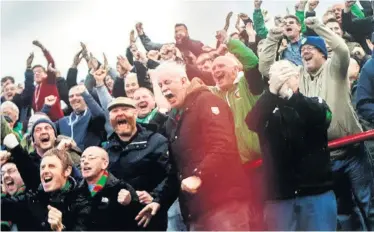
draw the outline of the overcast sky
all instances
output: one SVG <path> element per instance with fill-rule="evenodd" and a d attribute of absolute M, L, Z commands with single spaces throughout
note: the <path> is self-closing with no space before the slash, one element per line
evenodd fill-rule
<path fill-rule="evenodd" d="M 223 28 L 226 15 L 229 11 L 233 11 L 235 15 L 231 21 L 230 31 L 233 31 L 237 13 L 241 12 L 249 14 L 252 19 L 253 1 L 208 1 L 148 0 L 126 0 L 110 1 L 87 0 L 85 1 L 1 1 L 1 15 L 0 76 L 10 75 L 15 77 L 17 82 L 23 82 L 26 65 L 26 60 L 30 52 L 34 51 L 35 55 L 34 64 L 46 65 L 46 61 L 39 49 L 32 45 L 32 40 L 39 39 L 51 53 L 55 60 L 57 66 L 65 77 L 75 54 L 80 48 L 79 42 L 83 40 L 98 59 L 102 59 L 102 52 L 106 52 L 110 65 L 115 67 L 116 56 L 120 54 L 124 55 L 129 42 L 129 33 L 138 20 L 143 22 L 145 32 L 154 42 L 173 42 L 174 24 L 182 21 L 188 26 L 190 35 L 193 39 L 197 39 L 211 46 L 215 46 L 215 31 Z M 265 0 L 262 7 L 268 10 L 271 15 L 285 14 L 287 6 L 290 12 L 294 12 L 295 1 L 283 1 Z M 322 0 L 317 9 L 318 16 L 322 14 L 328 7 L 337 1 L 330 1 Z M 86 75 L 87 67 L 83 61 L 79 67 L 78 77 L 82 79 Z"/>

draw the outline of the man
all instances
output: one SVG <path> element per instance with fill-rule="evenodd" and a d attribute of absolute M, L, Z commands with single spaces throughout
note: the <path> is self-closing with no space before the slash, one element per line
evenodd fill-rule
<path fill-rule="evenodd" d="M 6 197 L 1 199 L 2 220 L 9 220 L 17 224 L 19 230 L 37 231 L 46 230 L 50 231 L 74 230 L 86 230 L 82 222 L 82 213 L 87 211 L 85 200 L 75 193 L 76 183 L 74 179 L 69 177 L 72 170 L 72 162 L 67 153 L 56 149 L 52 149 L 46 153 L 41 162 L 40 169 L 40 178 L 42 186 L 37 190 L 33 190 L 25 194 L 14 197 Z M 22 177 L 29 175 L 20 171 Z M 10 135 L 11 138 L 7 140 L 15 139 L 14 135 Z"/>
<path fill-rule="evenodd" d="M 22 138 L 22 126 L 23 126 L 21 122 L 18 122 L 19 116 L 19 110 L 17 106 L 17 105 L 10 101 L 6 101 L 2 103 L 0 109 L 1 114 L 5 116 L 10 126 L 17 135 L 21 138 Z"/>
<path fill-rule="evenodd" d="M 136 103 L 136 107 L 138 111 L 137 123 L 148 124 L 152 124 L 157 126 L 159 132 L 159 130 L 164 124 L 167 119 L 167 117 L 164 113 L 165 113 L 169 110 L 167 109 L 163 109 L 158 106 L 156 106 L 156 102 L 154 94 L 148 89 L 143 87 L 141 87 L 134 92 L 134 99 Z M 164 112 L 163 114 L 162 111 Z"/>
<path fill-rule="evenodd" d="M 175 46 L 179 49 L 181 53 L 186 54 L 191 51 L 193 55 L 197 57 L 198 56 L 203 52 L 202 48 L 204 45 L 202 42 L 195 40 L 190 39 L 187 27 L 186 25 L 181 23 L 177 23 L 174 28 L 175 30 L 174 36 L 175 40 Z M 163 46 L 163 44 L 160 44 L 152 42 L 149 38 L 144 32 L 142 23 L 137 23 L 136 25 L 136 29 L 140 39 L 144 47 L 147 51 L 154 50 L 160 50 Z M 167 50 L 168 50 L 166 46 L 165 48 Z"/>
<path fill-rule="evenodd" d="M 117 178 L 130 184 L 136 190 L 142 204 L 147 204 L 158 198 L 159 194 L 163 189 L 168 168 L 168 147 L 167 140 L 160 134 L 154 132 L 136 123 L 137 113 L 135 102 L 129 98 L 120 97 L 112 100 L 112 102 L 108 105 L 109 117 L 114 133 L 109 137 L 108 144 L 104 147 L 109 154 L 109 166 L 108 170 Z M 167 199 L 172 201 L 164 205 L 160 213 L 153 219 L 151 225 L 147 228 L 153 230 L 165 230 L 167 222 L 166 212 L 175 199 Z M 166 200 L 161 197 L 164 202 Z"/>
<path fill-rule="evenodd" d="M 84 85 L 78 85 L 73 87 L 69 91 L 69 103 L 73 110 L 71 114 L 60 119 L 55 123 L 58 134 L 64 135 L 72 138 L 77 144 L 80 149 L 83 150 L 87 147 L 92 146 L 98 146 L 104 141 L 106 137 L 104 133 L 105 114 L 103 110 L 87 90 Z M 45 103 L 48 108 L 51 108 L 56 102 L 57 98 L 54 96 L 48 96 Z"/>
<path fill-rule="evenodd" d="M 48 71 L 41 65 L 36 65 L 31 68 L 31 61 L 26 68 L 33 71 L 34 75 L 34 80 L 37 85 L 34 91 L 26 88 L 25 91 L 32 91 L 33 93 L 32 107 L 35 112 L 40 111 L 43 106 L 45 97 L 52 95 L 57 97 L 56 103 L 51 108 L 49 115 L 52 121 L 56 121 L 64 116 L 61 108 L 60 99 L 58 91 L 56 84 L 56 76 L 54 72 Z M 48 66 L 55 67 L 54 61 L 51 55 L 39 41 L 33 41 L 33 44 L 38 47 L 42 50 L 48 62 Z"/>
<path fill-rule="evenodd" d="M 12 156 L 14 162 L 17 166 L 21 173 L 24 182 L 28 189 L 34 190 L 38 188 L 40 184 L 40 179 L 38 173 L 40 166 L 41 159 L 43 158 L 45 153 L 52 148 L 57 147 L 62 150 L 68 150 L 70 156 L 76 156 L 78 155 L 70 150 L 73 146 L 74 142 L 68 139 L 64 139 L 58 144 L 56 144 L 56 138 L 57 134 L 54 123 L 48 119 L 42 118 L 35 122 L 31 132 L 32 138 L 34 145 L 35 151 L 30 154 L 22 148 L 18 141 L 10 139 L 13 134 L 9 134 L 5 137 L 3 142 L 5 146 L 9 149 Z M 73 171 L 73 175 L 76 179 L 80 179 L 80 173 L 74 166 Z"/>
<path fill-rule="evenodd" d="M 6 191 L 2 192 L 1 197 L 12 196 L 17 196 L 24 193 L 25 191 L 25 186 L 18 170 L 16 165 L 12 162 L 8 160 L 6 163 L 1 165 L 1 177 L 2 185 L 5 187 L 2 189 Z M 16 230 L 17 227 L 9 221 L 1 221 L 1 230 L 4 231 Z M 6 154 L 6 151 L 0 151 L 0 152 L 4 153 L 5 152 Z"/>
<path fill-rule="evenodd" d="M 303 61 L 304 66 L 300 68 L 300 82 L 299 91 L 306 96 L 311 97 L 318 96 L 325 100 L 329 106 L 334 116 L 331 122 L 328 132 L 328 140 L 334 140 L 349 135 L 362 132 L 362 130 L 352 106 L 347 76 L 347 72 L 350 60 L 349 51 L 347 46 L 342 38 L 333 32 L 313 17 L 305 20 L 306 26 L 314 30 L 321 37 L 308 37 L 303 40 L 300 51 Z M 335 150 L 330 153 L 332 161 L 333 171 L 336 173 L 340 171 L 347 173 L 352 189 L 353 194 L 362 215 L 358 215 L 358 217 L 364 219 L 360 221 L 361 229 L 370 228 L 368 221 L 370 204 L 369 200 L 371 197 L 373 178 L 371 172 L 364 171 L 371 168 L 367 155 L 359 144 Z M 277 38 L 281 37 L 280 30 L 276 28 L 271 30 L 266 41 L 266 46 L 260 56 L 260 63 L 259 67 L 263 75 L 268 75 L 270 65 L 275 62 L 273 58 L 275 51 L 273 45 Z M 324 40 L 328 43 L 333 52 L 332 58 L 327 60 L 327 50 Z M 345 224 L 344 220 L 338 216 L 340 223 Z M 352 228 L 349 226 L 343 229 L 351 230 Z"/>
<path fill-rule="evenodd" d="M 135 217 L 141 208 L 138 198 L 134 189 L 126 183 L 116 178 L 110 173 L 107 170 L 109 163 L 109 157 L 106 151 L 99 147 L 88 147 L 83 153 L 81 157 L 81 171 L 84 179 L 79 185 L 79 189 L 83 197 L 88 198 L 88 205 L 91 207 L 89 213 L 85 219 L 87 223 L 87 230 L 106 231 L 121 231 L 136 230 L 137 228 Z"/>
<path fill-rule="evenodd" d="M 263 155 L 263 162 L 265 175 L 266 191 L 265 221 L 269 230 L 274 231 L 282 230 L 286 231 L 293 230 L 301 230 L 305 231 L 316 230 L 326 230 L 331 231 L 336 230 L 337 210 L 335 195 L 332 190 L 333 186 L 330 158 L 327 148 L 327 130 L 331 121 L 331 113 L 326 103 L 320 98 L 307 98 L 298 92 L 298 68 L 288 61 L 278 61 L 271 66 L 270 73 L 269 90 L 263 94 L 246 118 L 247 125 L 252 130 L 257 132 L 260 138 Z"/>
<path fill-rule="evenodd" d="M 249 230 L 249 222 L 246 180 L 241 166 L 235 139 L 234 123 L 231 111 L 227 104 L 218 97 L 211 93 L 208 88 L 200 84 L 197 78 L 189 82 L 184 67 L 174 63 L 166 63 L 160 65 L 156 70 L 158 82 L 165 97 L 176 112 L 172 114 L 166 124 L 170 142 L 172 158 L 176 165 L 182 190 L 179 199 L 184 218 L 190 230 Z M 140 217 L 143 213 L 151 211 L 155 213 L 160 205 L 152 203 L 140 212 Z M 168 178 L 169 183 L 176 184 L 176 179 Z M 166 193 L 171 189 L 165 189 Z"/>
<path fill-rule="evenodd" d="M 32 95 L 35 88 L 33 82 L 34 83 L 32 70 L 28 68 L 25 73 L 25 78 L 24 85 L 27 91 L 18 92 L 17 87 L 14 82 L 14 78 L 9 76 L 2 78 L 2 85 L 3 93 L 2 102 L 6 100 L 11 101 L 16 104 L 20 112 L 18 117 L 20 122 L 22 122 L 28 118 L 31 114 L 32 102 Z M 33 53 L 28 57 L 27 62 L 27 67 L 31 67 L 31 64 L 34 56 L 33 57 Z"/>
<path fill-rule="evenodd" d="M 281 59 L 285 59 L 288 60 L 297 65 L 302 65 L 302 62 L 301 57 L 299 52 L 298 52 L 301 45 L 301 23 L 298 17 L 297 17 L 293 15 L 289 15 L 285 17 L 284 18 L 283 35 L 287 38 L 288 42 L 287 46 L 283 51 L 281 55 Z"/>

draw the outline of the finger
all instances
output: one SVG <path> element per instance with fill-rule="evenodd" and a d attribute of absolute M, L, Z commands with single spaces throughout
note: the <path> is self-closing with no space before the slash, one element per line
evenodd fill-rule
<path fill-rule="evenodd" d="M 138 226 L 142 226 L 141 225 L 145 224 L 145 223 L 147 219 L 147 217 L 145 216 L 143 216 L 138 223 Z"/>
<path fill-rule="evenodd" d="M 143 216 L 151 210 L 151 209 L 148 205 L 144 207 L 138 214 L 138 216 L 142 217 Z"/>
<path fill-rule="evenodd" d="M 143 227 L 144 228 L 146 228 L 150 222 L 151 218 L 152 217 L 148 217 L 147 216 L 146 221 Z"/>

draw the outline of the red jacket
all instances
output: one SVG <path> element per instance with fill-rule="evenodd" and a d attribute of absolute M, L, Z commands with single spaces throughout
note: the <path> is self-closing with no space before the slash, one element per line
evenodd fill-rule
<path fill-rule="evenodd" d="M 40 83 L 35 89 L 33 96 L 33 102 L 32 106 L 34 111 L 36 112 L 41 111 L 42 108 L 44 104 L 45 98 L 46 97 L 50 95 L 53 95 L 57 97 L 57 101 L 56 102 L 52 107 L 50 111 L 49 116 L 52 121 L 56 121 L 64 116 L 60 103 L 60 98 L 56 84 L 56 77 L 54 73 L 49 71 L 47 73 L 47 78 Z M 52 67 L 56 67 L 53 59 L 49 52 L 45 49 L 43 52 L 48 62 L 48 66 L 52 63 Z"/>

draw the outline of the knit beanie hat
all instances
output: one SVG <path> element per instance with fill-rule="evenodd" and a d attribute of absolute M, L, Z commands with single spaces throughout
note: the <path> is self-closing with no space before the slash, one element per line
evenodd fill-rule
<path fill-rule="evenodd" d="M 310 45 L 311 45 L 318 49 L 325 57 L 326 58 L 328 57 L 328 53 L 327 48 L 325 42 L 321 37 L 317 36 L 309 36 L 307 37 L 302 39 L 300 49 L 300 53 L 303 46 L 307 44 Z"/>
<path fill-rule="evenodd" d="M 37 120 L 32 127 L 31 134 L 32 141 L 34 141 L 34 131 L 36 126 L 41 123 L 45 123 L 50 124 L 54 131 L 54 133 L 57 139 L 57 130 L 54 123 L 50 120 L 46 118 L 42 118 L 38 120 Z"/>

